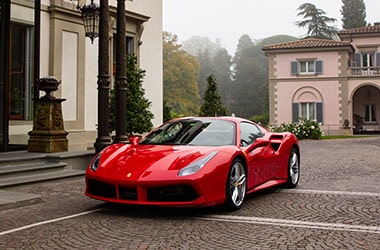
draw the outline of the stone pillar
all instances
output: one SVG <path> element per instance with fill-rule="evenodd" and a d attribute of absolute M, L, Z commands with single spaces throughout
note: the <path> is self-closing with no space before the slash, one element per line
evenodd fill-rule
<path fill-rule="evenodd" d="M 343 135 L 346 136 L 352 135 L 352 131 L 350 126 L 349 126 L 350 124 L 348 119 L 345 119 L 344 123 L 343 124 Z"/>
<path fill-rule="evenodd" d="M 36 100 L 34 100 L 35 104 L 33 124 L 33 130 L 29 132 L 28 151 L 31 152 L 40 152 L 47 153 L 68 151 L 68 141 L 66 137 L 68 133 L 64 129 L 64 123 L 63 121 L 61 103 L 66 100 L 53 97 L 50 93 L 57 90 L 60 83 L 55 77 L 47 77 L 45 78 L 41 78 L 39 82 L 39 90 L 45 91 L 46 95 Z"/>
<path fill-rule="evenodd" d="M 96 154 L 104 148 L 112 144 L 111 136 L 109 134 L 109 91 L 110 87 L 109 64 L 109 9 L 108 0 L 100 0 L 99 33 L 98 58 L 98 83 L 97 81 L 98 89 L 98 135 L 94 144 Z"/>
<path fill-rule="evenodd" d="M 128 137 L 126 131 L 126 87 L 127 83 L 126 72 L 126 57 L 127 53 L 126 48 L 126 29 L 125 6 L 125 0 L 117 0 L 117 32 L 116 37 L 117 41 L 116 48 L 117 51 L 116 56 L 116 80 L 115 84 L 116 94 L 116 133 L 114 143 L 128 143 Z"/>

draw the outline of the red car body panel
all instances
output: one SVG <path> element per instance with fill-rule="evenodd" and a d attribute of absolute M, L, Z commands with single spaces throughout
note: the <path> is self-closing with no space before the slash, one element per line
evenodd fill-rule
<path fill-rule="evenodd" d="M 220 119 L 232 122 L 236 125 L 236 141 L 235 145 L 209 146 L 179 145 L 159 145 L 135 143 L 110 145 L 101 152 L 91 162 L 86 172 L 86 195 L 92 198 L 110 202 L 129 204 L 172 206 L 210 206 L 224 203 L 226 198 L 226 191 L 227 179 L 231 164 L 236 157 L 243 160 L 247 170 L 247 193 L 274 186 L 286 182 L 288 177 L 288 164 L 290 151 L 294 146 L 299 150 L 297 138 L 292 133 L 271 133 L 260 127 L 265 134 L 251 145 L 243 147 L 239 145 L 240 139 L 239 122 L 250 122 L 243 119 L 233 117 L 209 118 L 210 119 Z M 179 171 L 193 162 L 211 154 L 217 152 L 199 171 L 191 175 L 179 176 Z M 95 161 L 98 167 L 95 172 L 92 167 Z"/>

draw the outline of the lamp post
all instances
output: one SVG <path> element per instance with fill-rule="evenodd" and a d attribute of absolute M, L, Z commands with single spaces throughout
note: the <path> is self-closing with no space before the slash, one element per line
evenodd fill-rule
<path fill-rule="evenodd" d="M 99 28 L 98 65 L 98 83 L 97 81 L 98 89 L 98 136 L 96 140 L 94 145 L 96 153 L 100 152 L 104 148 L 112 143 L 111 138 L 109 134 L 109 92 L 110 86 L 109 63 L 109 11 L 108 0 L 100 0 L 99 23 Z"/>
<path fill-rule="evenodd" d="M 91 0 L 91 4 L 80 7 L 78 2 L 77 9 L 81 10 L 81 15 L 83 20 L 85 31 L 85 36 L 90 38 L 92 43 L 95 38 L 99 36 L 98 53 L 98 79 L 97 83 L 98 87 L 98 133 L 94 145 L 96 153 L 100 152 L 104 148 L 112 143 L 109 133 L 109 92 L 110 86 L 109 63 L 109 9 L 108 0 L 99 0 L 99 6 L 93 3 L 93 0 Z"/>
<path fill-rule="evenodd" d="M 109 62 L 109 39 L 108 35 L 109 31 L 109 13 L 108 0 L 100 0 L 100 7 L 93 3 L 93 0 L 91 0 L 91 4 L 77 7 L 81 12 L 85 30 L 85 36 L 90 38 L 92 43 L 94 38 L 99 37 L 98 80 L 98 136 L 94 145 L 95 149 L 97 153 L 107 146 L 112 143 L 109 133 L 109 91 L 110 87 Z M 117 38 L 116 73 L 116 79 L 115 84 L 116 88 L 117 114 L 116 134 L 114 143 L 127 143 L 128 139 L 126 132 L 126 86 L 127 82 L 126 73 L 126 48 L 125 15 L 125 0 L 117 0 Z"/>
<path fill-rule="evenodd" d="M 91 0 L 91 4 L 89 5 L 85 5 L 81 7 L 79 5 L 79 0 L 78 3 L 77 7 L 81 12 L 81 16 L 83 21 L 85 32 L 85 36 L 90 38 L 92 43 L 95 38 L 99 36 L 99 31 L 100 7 Z"/>
<path fill-rule="evenodd" d="M 117 0 L 117 33 L 116 38 L 117 42 L 116 47 L 117 52 L 116 55 L 116 79 L 115 83 L 116 93 L 116 133 L 114 143 L 128 143 L 128 138 L 126 134 L 126 87 L 127 83 L 126 72 L 126 35 L 125 12 L 125 0 Z"/>

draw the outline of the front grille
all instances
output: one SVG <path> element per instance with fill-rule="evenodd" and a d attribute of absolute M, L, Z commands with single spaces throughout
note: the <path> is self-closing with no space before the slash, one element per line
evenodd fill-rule
<path fill-rule="evenodd" d="M 148 191 L 148 200 L 151 201 L 170 201 L 168 202 L 181 201 L 185 202 L 188 201 L 192 201 L 198 198 L 199 197 L 198 193 L 194 190 L 192 186 L 186 185 L 181 185 L 179 186 L 160 187 L 158 188 L 149 188 Z"/>
<path fill-rule="evenodd" d="M 119 190 L 119 198 L 123 200 L 137 200 L 137 189 L 135 188 L 133 188 L 119 187 L 118 192 Z"/>
<path fill-rule="evenodd" d="M 114 185 L 91 179 L 88 179 L 87 182 L 87 190 L 89 194 L 96 196 L 108 198 L 112 198 L 117 199 L 116 188 Z"/>

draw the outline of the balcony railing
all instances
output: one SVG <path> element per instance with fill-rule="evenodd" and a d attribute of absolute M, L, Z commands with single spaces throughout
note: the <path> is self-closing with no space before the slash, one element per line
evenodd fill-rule
<path fill-rule="evenodd" d="M 349 67 L 348 70 L 348 75 L 353 76 L 380 76 L 380 67 Z"/>

